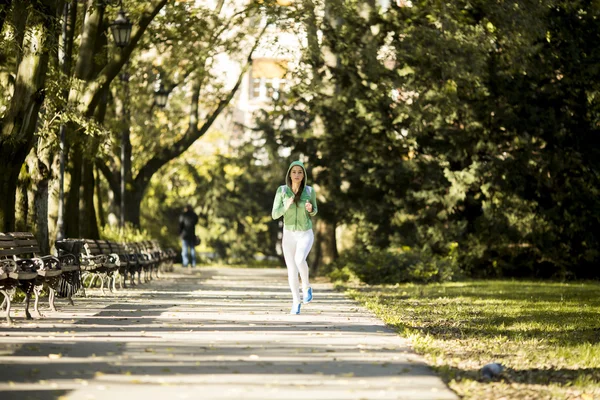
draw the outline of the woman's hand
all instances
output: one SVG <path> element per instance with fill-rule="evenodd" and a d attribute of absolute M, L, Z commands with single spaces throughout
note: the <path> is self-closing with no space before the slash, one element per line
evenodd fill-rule
<path fill-rule="evenodd" d="M 305 204 L 305 208 L 308 213 L 312 212 L 313 208 L 313 207 L 309 200 L 307 200 Z"/>
<path fill-rule="evenodd" d="M 291 198 L 288 198 L 285 204 L 286 211 L 288 209 L 289 209 L 294 202 L 294 197 L 289 197 Z"/>

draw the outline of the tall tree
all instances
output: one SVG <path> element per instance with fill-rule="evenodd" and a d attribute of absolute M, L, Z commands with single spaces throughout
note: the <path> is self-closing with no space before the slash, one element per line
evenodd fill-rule
<path fill-rule="evenodd" d="M 111 83 L 121 70 L 142 38 L 151 22 L 166 4 L 168 0 L 161 0 L 145 5 L 140 12 L 136 26 L 131 35 L 130 43 L 119 52 L 116 52 L 110 60 L 99 68 L 91 68 L 105 47 L 97 45 L 98 41 L 105 33 L 107 26 L 102 23 L 105 8 L 103 3 L 99 4 L 95 1 L 89 0 L 81 42 L 74 72 L 74 82 L 69 95 L 69 103 L 86 118 L 93 118 L 101 101 L 105 97 Z M 97 226 L 92 196 L 94 185 L 92 169 L 92 161 L 84 158 L 83 145 L 89 140 L 81 131 L 82 127 L 75 123 L 70 123 L 68 131 L 68 141 L 73 147 L 70 151 L 70 187 L 66 205 L 67 209 L 81 211 L 68 213 L 65 223 L 65 230 L 70 237 L 79 237 L 81 227 Z M 80 196 L 82 184 L 86 195 L 83 201 Z M 97 235 L 97 232 L 84 232 L 89 235 Z M 88 218 L 83 221 L 79 221 L 82 215 Z"/>
<path fill-rule="evenodd" d="M 256 11 L 254 7 L 247 8 L 228 16 L 219 17 L 223 5 L 221 1 L 214 10 L 198 9 L 186 3 L 182 3 L 170 9 L 175 15 L 166 14 L 163 18 L 181 20 L 178 31 L 173 31 L 166 23 L 158 25 L 154 31 L 155 43 L 165 61 L 161 68 L 163 72 L 159 79 L 166 80 L 171 69 L 171 76 L 179 75 L 182 81 L 175 84 L 171 83 L 170 88 L 190 86 L 187 125 L 176 124 L 183 130 L 179 134 L 156 141 L 151 141 L 148 146 L 139 146 L 137 158 L 144 161 L 136 166 L 137 174 L 133 173 L 132 151 L 125 152 L 126 199 L 125 220 L 136 226 L 140 225 L 140 206 L 151 179 L 164 165 L 183 154 L 189 147 L 205 134 L 234 98 L 251 63 L 254 52 L 259 43 L 266 26 L 253 31 L 249 26 L 249 19 Z M 242 67 L 233 85 L 219 90 L 214 90 L 222 85 L 211 64 L 223 52 L 237 59 L 243 53 Z M 120 177 L 119 168 L 124 166 L 114 158 L 111 162 L 98 162 L 98 166 L 107 180 L 116 199 L 120 199 Z M 148 124 L 144 117 L 138 123 Z M 249 45 L 250 50 L 243 49 L 244 45 Z M 158 131 L 151 131 L 150 134 L 157 135 Z M 186 46 L 186 52 L 178 46 Z M 146 102 L 140 104 L 145 108 Z M 249 36 L 249 32 L 255 33 Z"/>
<path fill-rule="evenodd" d="M 0 198 L 0 229 L 7 231 L 13 230 L 15 226 L 15 197 L 19 173 L 27 155 L 32 147 L 40 109 L 44 99 L 44 91 L 51 51 L 55 47 L 59 24 L 56 23 L 57 13 L 61 1 L 42 0 L 34 3 L 27 9 L 26 25 L 15 25 L 15 37 L 22 38 L 22 53 L 18 52 L 17 57 L 18 62 L 14 66 L 14 85 L 7 110 L 0 120 L 0 190 L 3 194 Z M 18 7 L 13 7 L 13 11 L 19 12 Z M 30 34 L 24 35 L 26 29 Z"/>

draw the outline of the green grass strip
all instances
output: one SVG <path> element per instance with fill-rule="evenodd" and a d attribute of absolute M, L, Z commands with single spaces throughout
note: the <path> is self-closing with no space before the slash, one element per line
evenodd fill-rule
<path fill-rule="evenodd" d="M 508 281 L 476 281 L 470 282 L 421 285 L 407 284 L 388 286 L 340 286 L 353 298 L 369 308 L 400 334 L 409 338 L 417 352 L 422 354 L 453 390 L 465 399 L 556 399 L 583 400 L 600 399 L 600 283 L 559 283 Z M 490 362 L 499 362 L 507 368 L 499 379 L 491 381 L 480 379 L 479 368 Z"/>

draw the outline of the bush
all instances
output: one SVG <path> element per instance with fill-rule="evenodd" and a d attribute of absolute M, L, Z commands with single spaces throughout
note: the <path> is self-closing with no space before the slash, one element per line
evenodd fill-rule
<path fill-rule="evenodd" d="M 347 281 L 355 277 L 368 284 L 391 284 L 409 282 L 422 283 L 450 281 L 459 271 L 454 255 L 454 248 L 452 246 L 447 256 L 435 255 L 426 250 L 403 249 L 399 250 L 386 250 L 378 249 L 369 251 L 363 248 L 349 250 L 343 253 L 330 267 L 329 277 L 335 281 Z"/>
<path fill-rule="evenodd" d="M 144 230 L 140 230 L 127 223 L 123 229 L 119 227 L 112 227 L 108 225 L 100 228 L 100 237 L 105 240 L 109 240 L 117 242 L 136 242 L 150 240 L 154 239 Z"/>

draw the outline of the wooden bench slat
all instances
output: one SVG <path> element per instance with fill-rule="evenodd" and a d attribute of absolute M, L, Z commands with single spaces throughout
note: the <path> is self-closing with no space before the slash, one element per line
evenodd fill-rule
<path fill-rule="evenodd" d="M 17 239 L 30 238 L 35 238 L 35 236 L 30 232 L 7 232 L 7 234 Z"/>
<path fill-rule="evenodd" d="M 21 249 L 17 248 L 13 248 L 9 249 L 6 249 L 0 250 L 0 256 L 15 256 L 25 254 Z"/>

